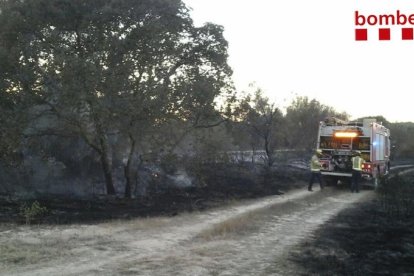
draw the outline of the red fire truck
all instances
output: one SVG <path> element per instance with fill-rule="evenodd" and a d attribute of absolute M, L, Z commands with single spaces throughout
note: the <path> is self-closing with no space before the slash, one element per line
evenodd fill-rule
<path fill-rule="evenodd" d="M 348 122 L 334 118 L 329 118 L 320 123 L 317 142 L 317 149 L 322 150 L 323 157 L 320 160 L 322 166 L 321 173 L 327 183 L 336 183 L 340 180 L 349 179 L 352 175 L 352 164 L 351 159 L 356 151 L 361 151 L 361 157 L 365 160 L 362 174 L 364 178 L 375 180 L 373 185 L 377 186 L 379 177 L 388 174 L 390 167 L 390 131 L 385 127 L 374 119 L 365 119 L 361 122 Z"/>

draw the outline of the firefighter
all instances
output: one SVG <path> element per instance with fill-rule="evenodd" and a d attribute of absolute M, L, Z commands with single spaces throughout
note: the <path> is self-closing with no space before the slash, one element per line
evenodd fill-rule
<path fill-rule="evenodd" d="M 361 178 L 362 172 L 362 164 L 364 163 L 364 159 L 361 157 L 361 153 L 360 151 L 356 151 L 355 150 L 354 155 L 351 159 L 352 165 L 352 175 L 351 192 L 354 193 L 354 192 L 359 193 L 359 182 Z"/>
<path fill-rule="evenodd" d="M 311 175 L 308 188 L 308 191 L 313 191 L 312 188 L 313 183 L 315 179 L 315 178 L 319 181 L 320 187 L 322 190 L 324 188 L 321 178 L 321 171 L 320 173 L 321 168 L 321 164 L 319 160 L 322 155 L 322 150 L 318 149 L 317 149 L 313 155 L 310 162 Z"/>

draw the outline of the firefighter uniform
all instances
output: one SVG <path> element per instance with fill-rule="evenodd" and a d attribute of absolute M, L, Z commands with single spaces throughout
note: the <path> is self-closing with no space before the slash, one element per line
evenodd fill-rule
<path fill-rule="evenodd" d="M 351 191 L 352 193 L 356 192 L 359 193 L 359 182 L 361 178 L 362 172 L 362 165 L 364 162 L 363 158 L 359 155 L 361 155 L 361 152 L 357 151 L 356 150 L 355 155 L 351 160 L 352 164 L 352 176 Z"/>
<path fill-rule="evenodd" d="M 321 165 L 319 161 L 319 157 L 322 155 L 322 151 L 320 150 L 316 150 L 315 154 L 312 157 L 310 163 L 311 175 L 308 187 L 309 192 L 310 191 L 312 191 L 313 181 L 314 183 L 315 178 L 319 181 L 320 187 L 322 190 L 324 188 L 322 183 L 320 169 L 321 171 Z"/>

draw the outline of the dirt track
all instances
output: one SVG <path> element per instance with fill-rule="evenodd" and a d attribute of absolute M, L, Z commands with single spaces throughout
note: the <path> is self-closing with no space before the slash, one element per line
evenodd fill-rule
<path fill-rule="evenodd" d="M 212 210 L 201 213 L 185 214 L 173 217 L 139 219 L 90 225 L 56 226 L 23 226 L 16 229 L 6 229 L 0 232 L 0 240 L 5 248 L 10 251 L 9 258 L 0 258 L 1 271 L 6 275 L 288 275 L 299 271 L 287 258 L 294 245 L 311 236 L 313 231 L 341 210 L 352 206 L 354 202 L 364 200 L 373 195 L 373 191 L 364 191 L 358 194 L 352 194 L 347 191 L 328 188 L 320 192 L 317 187 L 315 192 L 311 193 L 304 190 L 291 191 L 283 196 L 272 196 L 264 199 L 240 202 L 229 207 Z"/>

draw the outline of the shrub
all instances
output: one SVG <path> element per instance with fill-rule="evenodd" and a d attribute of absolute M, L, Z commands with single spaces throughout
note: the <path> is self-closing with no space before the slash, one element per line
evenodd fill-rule
<path fill-rule="evenodd" d="M 42 216 L 47 213 L 47 209 L 45 206 L 41 206 L 39 202 L 38 201 L 34 201 L 32 204 L 24 203 L 20 208 L 20 213 L 25 219 L 26 224 L 30 224 L 31 221 Z"/>

